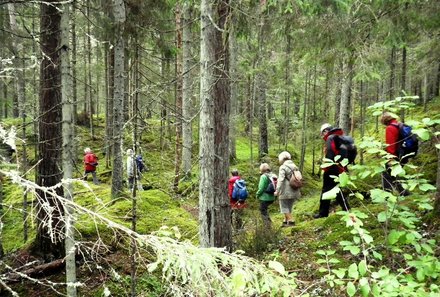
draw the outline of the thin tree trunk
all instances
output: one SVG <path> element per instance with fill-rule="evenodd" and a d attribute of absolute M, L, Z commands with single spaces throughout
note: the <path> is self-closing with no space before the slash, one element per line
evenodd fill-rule
<path fill-rule="evenodd" d="M 138 110 L 139 88 L 139 46 L 137 38 L 135 41 L 135 49 L 134 51 L 135 55 L 133 63 L 134 63 L 133 76 L 134 87 L 134 91 L 129 94 L 133 94 L 131 110 L 132 114 L 133 130 L 133 150 L 136 154 L 139 148 L 137 147 L 138 139 Z M 130 256 L 131 266 L 131 296 L 134 297 L 136 296 L 136 288 L 137 280 L 136 276 L 137 266 L 137 241 L 133 238 L 131 241 L 131 252 Z M 137 199 L 138 169 L 135 161 L 133 161 L 134 175 L 134 181 L 132 193 L 132 229 L 135 233 L 137 229 Z"/>
<path fill-rule="evenodd" d="M 113 122 L 113 159 L 112 182 L 111 194 L 112 198 L 116 198 L 122 190 L 123 186 L 123 165 L 121 148 L 123 131 L 123 112 L 125 88 L 125 81 L 124 77 L 125 67 L 125 52 L 124 29 L 126 18 L 126 14 L 125 5 L 123 0 L 113 0 L 113 12 L 115 17 L 116 29 L 116 42 L 114 48 L 114 87 Z"/>
<path fill-rule="evenodd" d="M 72 82 L 70 70 L 69 51 L 70 47 L 69 42 L 69 23 L 70 15 L 69 8 L 70 4 L 63 4 L 63 11 L 60 24 L 61 34 L 60 46 L 61 78 L 62 117 L 63 149 L 62 154 L 63 174 L 63 178 L 67 180 L 73 178 L 73 169 L 74 151 L 73 153 L 74 141 L 73 115 Z M 66 207 L 65 218 L 66 225 L 65 232 L 66 275 L 67 293 L 68 297 L 77 297 L 77 290 L 75 285 L 76 281 L 76 266 L 75 257 L 76 253 L 73 222 L 73 211 L 70 207 Z M 65 199 L 71 201 L 73 200 L 73 186 L 69 182 L 66 186 Z"/>
<path fill-rule="evenodd" d="M 299 168 L 300 166 L 300 171 L 303 171 L 304 167 L 305 157 L 306 153 L 306 149 L 307 137 L 306 133 L 307 115 L 308 111 L 307 110 L 308 101 L 309 93 L 309 83 L 310 75 L 308 70 L 306 71 L 305 86 L 304 94 L 303 111 L 302 126 L 301 137 L 302 141 L 301 150 L 301 154 Z"/>
<path fill-rule="evenodd" d="M 229 151 L 229 156 L 230 160 L 237 160 L 236 149 L 237 119 L 238 115 L 238 84 L 237 53 L 237 49 L 236 34 L 234 18 L 234 12 L 232 12 L 232 18 L 230 31 L 229 38 L 229 44 L 230 62 L 229 66 L 231 81 L 231 93 L 230 100 L 231 104 L 230 123 L 230 137 L 229 144 L 230 146 Z"/>
<path fill-rule="evenodd" d="M 402 64 L 401 83 L 401 88 L 402 96 L 408 95 L 407 94 L 406 86 L 407 64 L 407 51 L 406 46 L 403 46 L 402 51 Z M 400 112 L 400 119 L 403 123 L 404 122 L 405 116 L 405 109 L 401 109 Z"/>
<path fill-rule="evenodd" d="M 20 57 L 23 53 L 23 47 L 20 38 L 14 38 L 12 42 L 12 46 L 15 58 L 14 60 L 15 74 L 15 82 L 19 113 L 22 120 L 22 138 L 26 140 L 26 109 L 25 86 L 25 59 Z M 27 191 L 24 191 L 23 198 L 23 241 L 27 243 L 28 235 Z M 18 36 L 21 34 L 17 24 L 15 7 L 13 3 L 9 3 L 8 6 L 11 30 Z M 22 155 L 21 162 L 19 162 L 19 171 L 24 172 L 23 178 L 26 178 L 27 164 L 27 151 L 26 142 L 23 142 L 22 147 Z"/>
<path fill-rule="evenodd" d="M 182 34 L 183 44 L 183 71 L 182 94 L 182 113 L 183 118 L 182 131 L 182 139 L 183 143 L 182 154 L 182 167 L 185 178 L 189 178 L 191 175 L 192 161 L 191 163 L 192 155 L 193 139 L 192 130 L 192 107 L 193 103 L 192 96 L 192 86 L 193 78 L 192 80 L 191 43 L 192 38 L 191 23 L 191 4 L 184 0 L 183 7 L 183 30 Z"/>
<path fill-rule="evenodd" d="M 291 66 L 290 59 L 292 48 L 291 42 L 292 38 L 290 34 L 291 26 L 290 27 L 291 22 L 288 22 L 286 28 L 286 32 L 285 32 L 287 40 L 285 41 L 287 42 L 285 55 L 286 55 L 285 75 L 286 95 L 284 105 L 284 121 L 282 129 L 282 140 L 281 142 L 285 150 L 287 150 L 288 137 L 289 133 L 290 113 L 291 87 L 291 80 L 290 76 L 291 72 Z"/>
<path fill-rule="evenodd" d="M 396 50 L 394 46 L 393 46 L 391 50 L 390 59 L 390 69 L 389 88 L 389 100 L 393 100 L 394 98 L 394 89 L 395 71 L 395 58 L 396 60 L 395 54 Z"/>
<path fill-rule="evenodd" d="M 77 66 L 76 68 L 77 60 L 77 46 L 76 23 L 76 4 L 77 0 L 72 0 L 71 24 L 72 38 L 72 52 L 71 59 L 72 81 L 72 89 L 73 111 L 73 120 L 76 124 L 78 120 L 78 111 L 77 109 L 78 99 L 77 92 L 78 94 L 77 85 Z"/>
<path fill-rule="evenodd" d="M 256 77 L 256 83 L 255 83 L 257 90 L 256 90 L 258 98 L 257 100 L 259 107 L 259 158 L 262 158 L 268 154 L 268 138 L 267 119 L 267 115 L 266 92 L 266 82 L 265 84 L 266 79 L 263 73 L 258 73 Z"/>
<path fill-rule="evenodd" d="M 182 54 L 182 13 L 180 4 L 176 4 L 175 12 L 176 32 L 176 45 L 178 53 L 176 57 L 176 74 L 175 97 L 175 127 L 176 131 L 175 140 L 175 173 L 173 186 L 175 194 L 177 193 L 179 184 L 180 176 L 180 168 L 182 156 L 182 105 L 183 79 L 182 62 L 183 58 L 181 52 Z"/>
<path fill-rule="evenodd" d="M 232 231 L 230 217 L 231 213 L 227 189 L 227 185 L 224 181 L 228 179 L 229 159 L 229 114 L 230 104 L 229 100 L 230 92 L 228 77 L 228 67 L 229 63 L 227 38 L 216 28 L 225 29 L 229 11 L 229 1 L 217 1 L 201 0 L 201 20 L 200 71 L 201 82 L 200 89 L 201 106 L 200 121 L 200 181 L 199 194 L 200 246 L 205 247 L 224 247 L 228 250 L 232 250 Z M 215 27 L 212 20 L 216 22 Z"/>
<path fill-rule="evenodd" d="M 88 85 L 87 90 L 87 97 L 89 101 L 88 103 L 89 109 L 89 118 L 90 134 L 93 141 L 95 138 L 93 118 L 94 112 L 93 95 L 92 82 L 92 68 L 91 57 L 92 53 L 91 46 L 91 41 L 90 20 L 87 24 L 87 35 L 86 39 L 87 57 L 87 67 L 85 67 L 87 72 L 87 76 L 85 76 L 86 85 Z M 86 11 L 86 15 L 87 19 L 90 19 L 90 0 L 87 0 Z"/>

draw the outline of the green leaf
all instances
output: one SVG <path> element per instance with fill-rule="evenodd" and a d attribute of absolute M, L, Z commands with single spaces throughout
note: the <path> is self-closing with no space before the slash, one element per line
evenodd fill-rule
<path fill-rule="evenodd" d="M 335 258 L 331 258 L 331 260 L 330 258 L 328 262 L 334 264 L 340 263 L 340 260 L 339 260 Z"/>
<path fill-rule="evenodd" d="M 430 134 L 429 130 L 428 130 L 424 128 L 420 128 L 412 130 L 413 133 L 418 135 L 418 137 L 424 141 L 426 141 L 430 139 Z"/>
<path fill-rule="evenodd" d="M 403 235 L 402 232 L 399 232 L 395 230 L 392 230 L 388 236 L 388 240 L 389 244 L 393 245 L 394 244 L 398 242 L 399 238 Z"/>
<path fill-rule="evenodd" d="M 364 238 L 365 243 L 369 244 L 374 241 L 373 238 L 373 237 L 368 234 L 364 233 L 363 236 L 363 240 Z"/>
<path fill-rule="evenodd" d="M 379 213 L 378 216 L 378 221 L 381 222 L 386 222 L 387 220 L 387 212 L 385 211 L 383 211 Z"/>
<path fill-rule="evenodd" d="M 423 183 L 425 184 L 420 184 L 419 187 L 420 190 L 424 192 L 429 191 L 433 190 L 432 191 L 436 190 L 436 188 L 432 185 L 427 183 Z"/>
<path fill-rule="evenodd" d="M 434 252 L 431 246 L 425 243 L 422 243 L 421 245 L 424 250 L 431 254 L 434 254 Z"/>
<path fill-rule="evenodd" d="M 274 270 L 280 274 L 283 275 L 287 274 L 286 273 L 284 266 L 279 262 L 275 261 L 269 261 L 268 266 L 270 268 Z"/>
<path fill-rule="evenodd" d="M 326 192 L 322 194 L 322 200 L 328 200 L 335 199 L 340 190 L 339 186 L 337 186 L 335 187 L 329 191 Z"/>
<path fill-rule="evenodd" d="M 440 149 L 440 144 L 436 144 L 435 147 L 438 149 Z"/>
<path fill-rule="evenodd" d="M 375 251 L 373 251 L 373 254 L 374 258 L 381 260 L 383 259 L 382 255 L 379 253 Z"/>
<path fill-rule="evenodd" d="M 358 255 L 360 252 L 360 248 L 356 246 L 347 246 L 343 248 L 343 250 L 347 250 L 351 252 L 350 253 L 354 255 Z"/>
<path fill-rule="evenodd" d="M 371 291 L 370 286 L 367 281 L 367 284 L 364 285 L 360 287 L 360 289 L 362 296 L 366 297 L 369 296 L 370 291 Z"/>
<path fill-rule="evenodd" d="M 359 262 L 358 267 L 359 272 L 361 276 L 364 276 L 366 274 L 367 270 L 367 265 L 365 260 L 363 260 Z"/>
<path fill-rule="evenodd" d="M 344 278 L 345 274 L 345 272 L 348 270 L 344 269 L 335 269 L 331 271 L 340 279 Z"/>
<path fill-rule="evenodd" d="M 400 164 L 397 164 L 393 166 L 391 171 L 391 175 L 395 177 L 402 174 L 405 174 L 405 170 L 403 168 Z"/>
<path fill-rule="evenodd" d="M 358 270 L 356 263 L 353 263 L 349 266 L 348 271 L 348 276 L 354 279 L 358 279 L 359 275 Z"/>
<path fill-rule="evenodd" d="M 353 283 L 351 282 L 350 281 L 347 285 L 347 294 L 350 296 L 354 296 L 356 292 L 356 289 Z"/>
<path fill-rule="evenodd" d="M 321 255 L 326 255 L 326 252 L 323 250 L 319 250 L 315 252 L 318 254 Z"/>
<path fill-rule="evenodd" d="M 344 172 L 339 175 L 339 181 L 340 187 L 344 187 L 347 186 L 349 179 L 349 177 L 346 172 Z"/>
<path fill-rule="evenodd" d="M 356 192 L 355 193 L 355 197 L 359 199 L 360 200 L 364 200 L 364 195 L 360 194 L 362 193 Z"/>

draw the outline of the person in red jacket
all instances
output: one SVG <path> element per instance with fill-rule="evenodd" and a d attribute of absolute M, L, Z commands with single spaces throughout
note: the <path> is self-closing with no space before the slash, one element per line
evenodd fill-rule
<path fill-rule="evenodd" d="M 347 169 L 339 164 L 335 164 L 328 167 L 323 168 L 323 184 L 320 201 L 319 213 L 314 215 L 314 218 L 328 217 L 329 213 L 330 206 L 331 200 L 322 200 L 323 193 L 327 192 L 331 190 L 338 185 L 332 176 L 337 176 L 341 173 L 346 171 Z M 342 129 L 338 128 L 333 128 L 330 124 L 326 123 L 321 126 L 321 136 L 325 142 L 324 155 L 326 159 L 334 160 L 335 156 L 340 155 L 338 147 L 338 136 L 342 136 L 344 134 Z M 344 197 L 340 190 L 336 196 L 336 200 L 339 204 L 343 210 L 348 211 L 350 208 L 348 202 Z"/>
<path fill-rule="evenodd" d="M 237 201 L 232 198 L 232 194 L 235 182 L 241 178 L 237 169 L 233 169 L 231 172 L 231 177 L 228 181 L 228 195 L 230 200 L 231 212 L 231 221 L 234 227 L 234 224 L 237 229 L 241 229 L 243 225 L 242 217 L 243 213 L 243 209 L 247 206 L 245 202 L 243 201 Z"/>
<path fill-rule="evenodd" d="M 399 123 L 396 116 L 388 112 L 384 112 L 382 115 L 380 120 L 382 124 L 386 126 L 385 131 L 385 136 L 386 150 L 389 154 L 393 155 L 395 160 L 400 161 L 398 158 L 399 152 L 398 154 L 399 146 Z M 386 164 L 386 170 L 382 174 L 382 184 L 385 191 L 393 192 L 393 190 L 397 190 L 400 195 L 406 196 L 410 194 L 409 191 L 405 190 L 395 176 L 391 175 L 392 166 L 391 161 Z"/>
<path fill-rule="evenodd" d="M 95 184 L 99 184 L 96 173 L 96 168 L 98 165 L 98 159 L 96 155 L 94 154 L 90 148 L 85 148 L 84 151 L 84 159 L 83 157 L 84 167 L 85 171 L 83 179 L 86 180 L 89 173 L 91 173 L 93 178 L 93 183 Z"/>

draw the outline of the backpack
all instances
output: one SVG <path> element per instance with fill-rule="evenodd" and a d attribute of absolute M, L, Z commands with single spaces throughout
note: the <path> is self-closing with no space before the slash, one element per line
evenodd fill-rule
<path fill-rule="evenodd" d="M 277 179 L 268 175 L 266 175 L 269 180 L 269 183 L 265 191 L 265 193 L 272 194 L 274 194 L 276 190 Z"/>
<path fill-rule="evenodd" d="M 291 172 L 291 176 L 289 180 L 289 185 L 295 190 L 299 189 L 300 188 L 304 185 L 304 181 L 301 173 L 297 167 L 295 167 Z"/>
<path fill-rule="evenodd" d="M 142 173 L 143 172 L 146 170 L 145 165 L 144 163 L 141 155 L 137 155 L 135 159 L 136 165 L 136 169 L 137 167 L 138 172 Z"/>
<path fill-rule="evenodd" d="M 349 164 L 355 164 L 355 160 L 357 155 L 357 148 L 354 142 L 354 140 L 351 136 L 341 135 L 343 136 L 338 136 L 339 141 L 338 142 L 339 153 L 341 157 L 341 161 L 342 160 L 346 158 L 348 159 Z"/>
<path fill-rule="evenodd" d="M 245 201 L 248 196 L 248 192 L 247 190 L 245 181 L 243 179 L 239 179 L 235 181 L 233 188 L 232 195 L 232 199 L 236 201 Z"/>
<path fill-rule="evenodd" d="M 412 133 L 412 127 L 403 123 L 397 124 L 391 124 L 399 129 L 398 148 L 398 156 L 402 163 L 407 163 L 409 159 L 416 156 L 418 151 L 419 142 L 417 136 Z"/>

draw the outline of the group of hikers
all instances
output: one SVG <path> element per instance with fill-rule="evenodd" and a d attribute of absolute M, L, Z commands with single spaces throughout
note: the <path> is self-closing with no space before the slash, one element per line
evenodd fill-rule
<path fill-rule="evenodd" d="M 126 151 L 127 158 L 126 163 L 126 170 L 128 186 L 129 190 L 133 190 L 135 182 L 135 178 L 139 181 L 141 177 L 143 172 L 147 170 L 146 166 L 141 155 L 134 156 L 134 152 L 131 148 Z M 83 179 L 87 180 L 88 173 L 92 175 L 94 184 L 98 185 L 99 183 L 96 173 L 96 171 L 98 164 L 98 158 L 89 147 L 84 149 L 84 155 L 83 159 L 84 167 L 84 174 Z M 141 186 L 138 182 L 138 185 Z"/>
<path fill-rule="evenodd" d="M 271 166 L 267 163 L 262 163 L 259 168 L 260 174 L 258 189 L 255 194 L 260 203 L 259 210 L 264 223 L 269 226 L 272 222 L 268 209 L 278 197 L 280 211 L 284 216 L 282 227 L 294 226 L 292 211 L 294 203 L 301 197 L 302 175 L 299 169 L 294 163 L 289 152 L 283 151 L 278 156 L 279 165 L 278 176 L 272 173 Z M 332 163 L 322 166 L 323 174 L 323 181 L 319 207 L 319 211 L 312 217 L 317 218 L 328 217 L 331 201 L 323 198 L 323 194 L 335 188 L 338 184 L 334 177 L 347 171 L 347 165 L 354 162 L 356 155 L 356 148 L 352 138 L 345 135 L 342 129 L 326 123 L 320 127 L 320 134 L 324 142 L 324 158 Z M 395 190 L 401 195 L 406 196 L 410 194 L 408 190 L 403 188 L 398 179 L 391 174 L 392 166 L 397 162 L 403 165 L 408 162 L 408 158 L 417 153 L 417 141 L 409 126 L 397 121 L 397 116 L 389 112 L 383 112 L 380 120 L 382 124 L 386 126 L 385 133 L 386 150 L 390 156 L 385 169 L 382 175 L 382 185 L 384 190 L 391 192 Z M 239 217 L 246 206 L 246 199 L 248 195 L 245 182 L 241 177 L 237 169 L 233 169 L 228 184 L 228 192 L 232 213 Z M 132 191 L 136 180 L 140 180 L 141 173 L 147 168 L 140 155 L 135 157 L 133 149 L 126 150 L 127 157 L 126 168 L 128 187 Z M 87 147 L 84 151 L 84 180 L 90 173 L 95 184 L 99 183 L 96 174 L 96 169 L 98 165 L 98 157 Z M 337 191 L 336 200 L 343 210 L 349 211 L 350 207 L 348 201 L 341 191 Z M 341 161 L 348 158 L 348 162 Z"/>
<path fill-rule="evenodd" d="M 292 215 L 293 203 L 301 197 L 300 185 L 295 184 L 295 180 L 302 181 L 302 176 L 298 168 L 291 159 L 291 154 L 284 150 L 278 155 L 279 167 L 278 176 L 272 173 L 270 165 L 264 162 L 260 166 L 260 177 L 256 194 L 260 204 L 259 210 L 263 221 L 269 227 L 272 222 L 268 212 L 268 207 L 278 198 L 280 212 L 285 216 L 281 228 L 295 225 Z M 352 138 L 345 135 L 342 129 L 326 123 L 320 127 L 320 135 L 324 142 L 324 158 L 332 163 L 322 166 L 323 174 L 323 181 L 319 207 L 319 211 L 312 217 L 316 219 L 329 216 L 331 200 L 323 199 L 323 194 L 338 186 L 335 176 L 347 171 L 347 164 L 353 164 L 356 156 L 356 147 Z M 412 134 L 410 127 L 397 121 L 397 116 L 389 112 L 383 112 L 380 120 L 382 124 L 386 126 L 385 133 L 386 150 L 389 157 L 385 170 L 382 175 L 382 183 L 383 189 L 390 192 L 397 191 L 399 195 L 406 196 L 410 194 L 408 190 L 403 188 L 397 177 L 391 174 L 392 167 L 396 162 L 402 165 L 406 164 L 409 158 L 417 153 L 417 143 L 416 136 Z M 242 209 L 246 207 L 245 199 L 247 195 L 240 199 L 239 190 L 245 188 L 245 182 L 240 176 L 238 170 L 234 168 L 231 172 L 232 176 L 229 180 L 228 192 L 233 215 L 241 216 Z M 349 211 L 350 207 L 347 199 L 341 190 L 336 193 L 336 201 L 344 211 Z M 346 158 L 349 162 L 341 162 Z"/>

